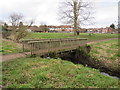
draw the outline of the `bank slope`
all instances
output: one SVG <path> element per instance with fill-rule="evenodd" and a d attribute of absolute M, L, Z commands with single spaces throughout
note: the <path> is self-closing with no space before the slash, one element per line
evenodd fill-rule
<path fill-rule="evenodd" d="M 45 59 L 37 57 L 35 58 L 27 58 L 15 59 L 17 60 L 3 62 L 2 71 L 3 71 L 2 80 L 3 78 L 2 86 L 8 88 L 115 88 L 119 87 L 118 84 L 118 80 L 107 76 L 102 75 L 98 70 L 82 66 L 83 65 L 73 64 L 73 63 L 68 61 L 64 61 L 60 59 Z"/>

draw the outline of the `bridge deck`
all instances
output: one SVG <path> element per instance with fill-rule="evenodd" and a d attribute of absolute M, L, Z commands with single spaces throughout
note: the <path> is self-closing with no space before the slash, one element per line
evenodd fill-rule
<path fill-rule="evenodd" d="M 82 45 L 83 45 L 84 41 L 88 40 L 84 38 L 83 39 L 71 38 L 72 39 L 68 38 L 66 39 L 47 39 L 33 40 L 29 40 L 23 41 L 23 50 L 25 50 L 26 49 L 31 51 L 31 55 L 35 55 L 33 54 L 38 55 L 44 54 L 50 52 L 59 52 L 71 50 L 76 48 Z"/>

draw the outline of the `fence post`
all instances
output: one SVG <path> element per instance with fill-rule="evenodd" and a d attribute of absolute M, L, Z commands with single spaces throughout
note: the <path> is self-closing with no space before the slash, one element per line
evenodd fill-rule
<path fill-rule="evenodd" d="M 25 50 L 24 43 L 22 43 L 23 51 L 24 52 L 25 51 L 24 48 Z"/>
<path fill-rule="evenodd" d="M 33 49 L 33 45 L 32 44 L 34 43 L 30 43 L 31 49 L 31 57 L 33 54 L 33 50 L 32 52 Z"/>

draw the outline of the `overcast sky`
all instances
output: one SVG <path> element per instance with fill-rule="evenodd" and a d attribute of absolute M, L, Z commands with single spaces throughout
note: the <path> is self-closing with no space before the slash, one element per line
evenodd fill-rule
<path fill-rule="evenodd" d="M 8 21 L 8 18 L 10 14 L 14 12 L 23 14 L 25 18 L 24 17 L 25 21 L 27 21 L 31 19 L 31 18 L 35 19 L 35 23 L 36 25 L 40 25 L 41 22 L 43 22 L 47 24 L 48 25 L 60 25 L 64 23 L 61 23 L 58 19 L 58 14 L 57 16 L 58 10 L 58 9 L 60 2 L 65 1 L 63 0 L 1 0 L 0 5 L 0 20 L 7 21 Z M 91 1 L 94 7 L 95 13 L 95 23 L 94 25 L 86 26 L 87 27 L 102 27 L 111 26 L 109 25 L 113 23 L 117 24 L 118 20 L 118 1 L 120 0 L 88 0 Z M 86 0 L 82 0 L 84 1 Z"/>

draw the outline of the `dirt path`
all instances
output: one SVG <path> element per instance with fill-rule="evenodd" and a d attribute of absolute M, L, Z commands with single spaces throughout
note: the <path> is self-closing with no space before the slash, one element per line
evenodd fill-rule
<path fill-rule="evenodd" d="M 32 53 L 30 52 L 25 52 L 23 53 L 19 53 L 6 55 L 0 55 L 0 57 L 1 61 L 0 59 L 1 62 L 10 60 L 23 57 L 26 57 L 26 55 L 30 55 Z M 96 43 L 103 41 L 114 40 L 119 38 L 110 38 L 112 39 L 108 39 L 96 41 L 89 41 L 84 44 L 89 44 L 87 45 L 91 44 Z M 2 59 L 1 60 L 1 58 L 2 58 Z"/>
<path fill-rule="evenodd" d="M 25 57 L 28 55 L 30 55 L 30 52 L 26 52 L 22 53 L 18 53 L 5 55 L 2 56 L 2 62 L 5 61 L 14 59 L 18 58 Z"/>

